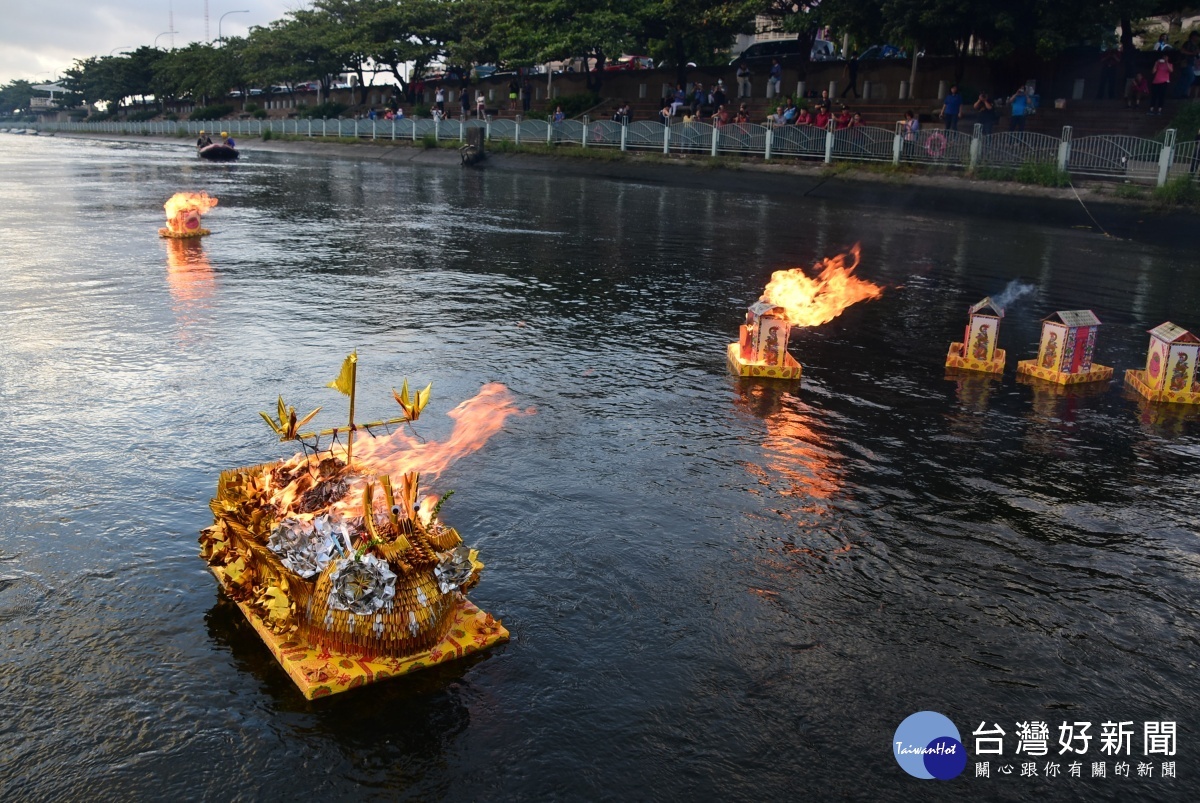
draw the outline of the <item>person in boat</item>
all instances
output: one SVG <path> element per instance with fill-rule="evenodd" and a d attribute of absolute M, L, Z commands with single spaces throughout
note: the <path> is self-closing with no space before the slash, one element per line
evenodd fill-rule
<path fill-rule="evenodd" d="M 205 131 L 200 130 L 196 145 L 198 149 L 205 147 L 212 144 L 211 137 L 207 135 Z"/>
<path fill-rule="evenodd" d="M 224 144 L 231 148 L 235 148 L 236 144 L 233 138 L 227 134 L 229 132 L 221 132 L 221 137 L 223 138 Z"/>

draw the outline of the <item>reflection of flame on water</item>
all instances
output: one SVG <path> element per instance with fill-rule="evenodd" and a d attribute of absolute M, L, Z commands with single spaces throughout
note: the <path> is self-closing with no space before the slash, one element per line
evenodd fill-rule
<path fill-rule="evenodd" d="M 199 239 L 167 239 L 167 275 L 170 292 L 173 299 L 183 307 L 189 307 L 212 296 L 215 288 L 215 278 L 214 273 Z"/>
<path fill-rule="evenodd" d="M 501 383 L 489 383 L 473 398 L 463 402 L 447 414 L 454 422 L 453 430 L 444 442 L 423 442 L 406 430 L 397 430 L 391 434 L 374 437 L 360 431 L 354 442 L 352 471 L 343 475 L 345 486 L 338 486 L 336 510 L 347 517 L 360 516 L 362 487 L 367 477 L 389 475 L 398 478 L 408 472 L 419 472 L 422 482 L 439 475 L 460 458 L 480 449 L 501 427 L 509 415 L 522 414 L 508 389 Z M 283 467 L 287 474 L 307 462 L 311 471 L 299 471 L 286 487 L 275 490 L 271 500 L 286 515 L 302 518 L 307 517 L 300 507 L 302 498 L 322 484 L 329 486 L 329 453 L 317 456 L 298 455 L 285 462 Z M 334 446 L 334 454 L 340 462 L 346 460 L 344 441 Z M 423 512 L 430 508 L 436 497 L 429 497 L 422 505 Z"/>
<path fill-rule="evenodd" d="M 169 237 L 195 237 L 208 232 L 200 227 L 200 218 L 218 203 L 218 199 L 205 193 L 189 193 L 181 192 L 173 195 L 164 205 L 167 217 L 167 227 L 159 230 L 161 235 Z"/>
<path fill-rule="evenodd" d="M 820 260 L 812 269 L 818 274 L 814 280 L 798 268 L 773 272 L 762 298 L 785 309 L 788 321 L 797 326 L 818 326 L 831 320 L 855 303 L 880 297 L 883 291 L 881 287 L 854 276 L 853 272 L 860 262 L 861 248 L 857 243 L 849 253 Z"/>
<path fill-rule="evenodd" d="M 787 486 L 776 491 L 783 496 L 814 500 L 830 500 L 843 486 L 836 470 L 836 456 L 828 447 L 827 439 L 818 430 L 819 424 L 815 416 L 802 409 L 803 405 L 798 399 L 778 389 L 751 382 L 743 382 L 740 388 L 739 404 L 748 408 L 765 423 L 767 431 L 763 444 L 764 459 L 761 465 L 751 465 L 750 470 L 765 485 L 773 485 L 772 479 L 779 477 L 787 480 Z M 822 507 L 814 503 L 801 509 L 808 512 L 821 512 Z"/>

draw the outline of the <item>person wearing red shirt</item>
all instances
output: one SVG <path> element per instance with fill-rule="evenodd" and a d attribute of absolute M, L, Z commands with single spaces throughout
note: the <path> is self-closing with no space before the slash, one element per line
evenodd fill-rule
<path fill-rule="evenodd" d="M 827 128 L 831 117 L 829 110 L 822 106 L 818 111 L 815 120 L 815 126 L 822 129 Z"/>
<path fill-rule="evenodd" d="M 1151 97 L 1149 115 L 1161 115 L 1165 101 L 1166 93 L 1170 83 L 1173 67 L 1166 52 L 1161 52 L 1152 69 Z"/>

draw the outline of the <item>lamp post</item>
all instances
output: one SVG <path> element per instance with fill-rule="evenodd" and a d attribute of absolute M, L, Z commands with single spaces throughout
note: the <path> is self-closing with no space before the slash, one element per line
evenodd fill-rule
<path fill-rule="evenodd" d="M 242 13 L 249 13 L 249 10 L 232 10 L 234 11 L 229 11 L 221 15 L 218 24 L 218 42 L 223 42 L 223 38 L 221 34 L 221 25 L 225 17 L 231 14 Z"/>
<path fill-rule="evenodd" d="M 160 38 L 165 35 L 170 35 L 174 33 L 173 31 L 167 31 L 161 33 L 157 35 L 154 41 L 153 48 L 157 50 L 157 43 Z"/>
<path fill-rule="evenodd" d="M 132 45 L 128 45 L 124 46 L 120 46 L 113 48 L 110 52 L 110 57 L 113 57 L 116 52 L 122 50 L 135 47 Z"/>

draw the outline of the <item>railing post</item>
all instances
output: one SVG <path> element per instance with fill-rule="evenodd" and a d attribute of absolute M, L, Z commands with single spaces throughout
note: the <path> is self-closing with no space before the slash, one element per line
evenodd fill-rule
<path fill-rule="evenodd" d="M 434 119 L 434 126 L 435 142 L 440 140 L 440 123 L 443 121 L 440 119 Z"/>
<path fill-rule="evenodd" d="M 586 149 L 588 138 L 588 131 L 590 123 L 586 115 L 582 126 L 581 147 Z"/>
<path fill-rule="evenodd" d="M 766 134 L 765 139 L 764 160 L 769 160 L 771 157 L 773 138 L 773 128 L 768 128 Z"/>
<path fill-rule="evenodd" d="M 326 138 L 327 134 L 327 118 L 322 118 L 322 138 Z"/>
<path fill-rule="evenodd" d="M 412 132 L 412 141 L 416 143 L 417 137 L 417 133 L 416 124 L 418 118 L 414 116 L 411 118 Z"/>
<path fill-rule="evenodd" d="M 1177 133 L 1176 129 L 1166 129 L 1164 136 L 1164 143 L 1159 158 L 1159 168 L 1157 180 L 1157 186 L 1161 187 L 1165 185 L 1174 156 L 1174 151 Z"/>
<path fill-rule="evenodd" d="M 359 136 L 359 121 L 357 117 L 354 120 L 354 137 L 356 141 Z"/>
<path fill-rule="evenodd" d="M 491 116 L 485 116 L 485 141 L 490 141 L 490 134 Z"/>
<path fill-rule="evenodd" d="M 621 127 L 620 150 L 624 152 L 627 150 L 627 134 L 628 124 L 623 122 Z"/>
<path fill-rule="evenodd" d="M 715 125 L 712 128 L 712 139 L 710 156 L 714 158 L 718 156 L 719 150 L 719 127 Z"/>
<path fill-rule="evenodd" d="M 896 124 L 896 128 L 893 142 L 892 165 L 899 165 L 903 148 L 904 122 L 898 121 Z"/>
<path fill-rule="evenodd" d="M 372 124 L 371 139 L 374 140 L 376 139 L 376 129 L 377 121 L 372 119 Z"/>
<path fill-rule="evenodd" d="M 669 154 L 670 128 L 670 122 L 668 121 L 664 126 L 663 151 L 664 156 Z"/>
<path fill-rule="evenodd" d="M 514 144 L 518 146 L 520 145 L 520 136 L 521 116 L 517 115 L 515 118 L 514 141 Z"/>
<path fill-rule="evenodd" d="M 548 147 L 553 144 L 553 120 L 547 122 L 547 128 L 546 143 Z"/>
<path fill-rule="evenodd" d="M 1059 171 L 1066 172 L 1070 154 L 1072 133 L 1072 126 L 1068 125 L 1063 127 L 1062 137 L 1058 146 L 1057 161 L 1057 167 Z"/>
<path fill-rule="evenodd" d="M 826 139 L 824 160 L 826 164 L 831 164 L 834 144 L 834 130 L 832 120 L 828 125 L 826 131 Z"/>
<path fill-rule="evenodd" d="M 465 142 L 465 118 L 459 120 L 460 135 L 459 139 L 461 143 Z"/>
<path fill-rule="evenodd" d="M 978 164 L 981 151 L 981 146 L 982 128 L 981 124 L 976 123 L 973 127 L 971 142 L 969 148 L 969 170 L 974 171 Z"/>

